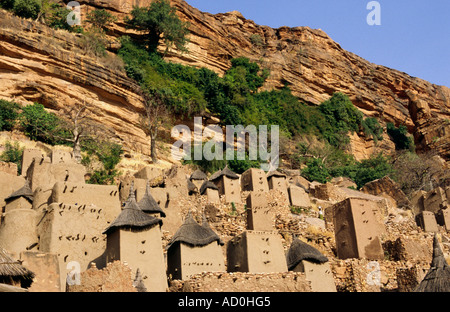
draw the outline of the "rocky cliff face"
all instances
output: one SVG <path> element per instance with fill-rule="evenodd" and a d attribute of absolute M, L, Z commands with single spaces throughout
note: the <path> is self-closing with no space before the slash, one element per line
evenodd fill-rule
<path fill-rule="evenodd" d="M 258 62 L 262 67 L 270 69 L 271 74 L 264 88 L 269 89 L 283 87 L 287 82 L 295 95 L 305 102 L 311 104 L 318 104 L 327 99 L 335 92 L 339 91 L 349 95 L 353 102 L 365 115 L 378 118 L 382 121 L 406 125 L 415 138 L 419 150 L 434 149 L 447 159 L 450 155 L 450 88 L 438 86 L 396 70 L 373 64 L 343 49 L 322 31 L 303 27 L 273 29 L 267 26 L 262 26 L 244 18 L 238 11 L 215 15 L 202 12 L 190 6 L 184 0 L 172 0 L 172 4 L 177 8 L 179 16 L 190 23 L 190 35 L 189 52 L 183 54 L 173 50 L 167 55 L 168 60 L 186 65 L 204 66 L 222 75 L 229 67 L 231 58 L 244 56 Z M 26 85 L 32 82 L 41 94 L 64 96 L 68 103 L 82 94 L 94 99 L 101 110 L 102 118 L 114 125 L 121 137 L 131 136 L 141 148 L 146 146 L 145 137 L 134 125 L 138 117 L 129 107 L 140 107 L 140 98 L 132 91 L 133 83 L 122 73 L 110 71 L 91 59 L 74 53 L 70 43 L 65 43 L 66 49 L 53 49 L 50 53 L 36 36 L 42 29 L 32 34 L 26 27 L 38 27 L 31 25 L 21 25 L 22 31 L 1 29 L 2 46 L 0 50 L 0 96 L 5 97 L 21 97 L 28 100 L 38 95 Z M 131 10 L 133 5 L 144 6 L 152 0 L 81 0 L 83 16 L 91 9 L 103 7 L 119 18 L 110 35 L 117 37 L 130 32 L 124 28 L 123 19 Z M 356 139 L 352 141 L 354 150 L 360 149 L 367 144 Z M 64 41 L 67 34 L 57 32 L 54 38 Z"/>
<path fill-rule="evenodd" d="M 343 49 L 324 32 L 306 27 L 287 28 L 283 27 L 276 29 L 258 25 L 246 19 L 238 12 L 232 12 L 214 15 L 201 12 L 180 0 L 173 1 L 181 17 L 189 22 L 191 32 L 189 50 L 189 54 L 174 54 L 169 58 L 176 62 L 198 66 L 205 66 L 219 73 L 223 73 L 229 66 L 231 57 L 245 56 L 260 63 L 262 67 L 270 69 L 271 74 L 265 86 L 268 89 L 281 87 L 287 82 L 294 94 L 306 103 L 319 104 L 330 97 L 335 92 L 339 91 L 348 95 L 356 106 L 366 115 L 378 118 L 382 121 L 406 125 L 410 132 L 414 134 L 418 148 L 422 150 L 434 149 L 447 158 L 450 156 L 449 136 L 450 126 L 450 88 L 438 86 L 396 70 L 373 64 Z"/>
<path fill-rule="evenodd" d="M 138 121 L 138 113 L 142 107 L 141 97 L 136 93 L 137 87 L 120 67 L 120 62 L 114 55 L 101 59 L 88 54 L 79 36 L 63 31 L 56 31 L 37 23 L 15 17 L 0 9 L 0 98 L 17 101 L 22 104 L 30 104 L 37 101 L 50 109 L 57 111 L 65 107 L 84 102 L 92 103 L 93 119 L 103 124 L 115 134 L 115 139 L 127 147 L 133 148 L 138 151 L 148 150 L 148 143 L 144 133 L 137 127 Z"/>

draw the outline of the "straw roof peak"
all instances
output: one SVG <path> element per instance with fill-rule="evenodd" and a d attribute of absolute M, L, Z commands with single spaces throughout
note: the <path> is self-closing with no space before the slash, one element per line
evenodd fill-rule
<path fill-rule="evenodd" d="M 433 242 L 433 258 L 429 270 L 423 279 L 418 286 L 415 291 L 418 292 L 450 292 L 450 267 L 447 263 L 444 256 L 443 252 L 441 248 L 437 234 L 435 234 Z"/>
<path fill-rule="evenodd" d="M 206 189 L 211 188 L 209 189 L 219 190 L 217 186 L 211 181 L 204 181 L 200 188 L 200 194 L 203 195 L 205 193 Z"/>
<path fill-rule="evenodd" d="M 158 224 L 162 227 L 162 220 L 152 216 L 142 211 L 137 202 L 135 197 L 134 190 L 134 183 L 132 183 L 130 189 L 130 193 L 128 198 L 121 212 L 117 218 L 106 228 L 103 234 L 106 234 L 110 232 L 115 229 L 124 228 L 143 229 L 150 228 Z"/>
<path fill-rule="evenodd" d="M 18 190 L 14 192 L 4 200 L 7 202 L 11 201 L 17 198 L 23 197 L 27 199 L 30 202 L 32 202 L 34 197 L 34 194 L 31 188 L 28 180 L 27 179 L 23 187 Z"/>
<path fill-rule="evenodd" d="M 166 215 L 154 198 L 151 194 L 150 188 L 150 183 L 147 179 L 146 191 L 143 197 L 137 204 L 141 210 L 147 213 L 159 213 L 162 217 L 166 217 Z"/>
<path fill-rule="evenodd" d="M 196 169 L 191 175 L 189 179 L 192 180 L 206 180 L 208 179 L 206 174 L 202 171 L 200 169 Z"/>
<path fill-rule="evenodd" d="M 293 270 L 301 261 L 305 260 L 316 263 L 324 263 L 328 261 L 328 258 L 322 254 L 319 250 L 302 241 L 295 236 L 286 257 L 287 257 L 288 270 Z"/>
<path fill-rule="evenodd" d="M 210 227 L 204 216 L 203 215 L 203 220 L 201 225 L 195 221 L 192 215 L 191 211 L 189 211 L 186 217 L 184 222 L 176 232 L 167 246 L 166 249 L 168 249 L 176 243 L 178 242 L 187 244 L 193 246 L 204 246 L 216 241 L 221 245 L 224 245 L 220 238 Z"/>
<path fill-rule="evenodd" d="M 210 181 L 213 181 L 224 176 L 225 176 L 231 179 L 239 179 L 239 176 L 228 168 L 228 165 L 226 165 L 225 168 L 216 172 L 210 177 Z"/>

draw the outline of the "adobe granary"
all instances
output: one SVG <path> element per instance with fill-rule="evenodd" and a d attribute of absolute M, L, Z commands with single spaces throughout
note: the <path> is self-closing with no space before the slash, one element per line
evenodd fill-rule
<path fill-rule="evenodd" d="M 311 205 L 311 201 L 309 195 L 303 188 L 298 186 L 294 184 L 290 184 L 288 190 L 290 203 L 292 207 L 293 206 L 303 208 L 309 208 L 313 205 Z"/>
<path fill-rule="evenodd" d="M 264 170 L 256 168 L 251 168 L 242 173 L 241 180 L 241 185 L 242 191 L 258 191 L 267 192 L 269 191 L 269 187 L 267 179 L 267 176 Z"/>
<path fill-rule="evenodd" d="M 60 182 L 85 183 L 86 168 L 82 165 L 74 162 L 64 163 L 52 163 L 50 157 L 44 157 L 40 158 L 34 158 L 29 167 L 25 176 L 30 183 L 31 188 L 34 192 L 38 186 L 45 190 L 52 188 L 55 183 Z"/>
<path fill-rule="evenodd" d="M 38 236 L 36 230 L 36 221 L 37 215 L 36 211 L 32 209 L 33 199 L 33 193 L 30 188 L 27 181 L 24 186 L 5 199 L 6 204 L 4 214 L 2 214 L 2 220 L 0 224 L 0 241 L 7 250 L 18 257 L 20 252 L 30 249 L 38 244 Z"/>
<path fill-rule="evenodd" d="M 321 253 L 320 251 L 295 237 L 288 251 L 286 258 L 289 271 L 302 272 L 306 274 L 306 279 L 311 282 L 312 291 L 323 292 L 336 292 L 336 287 L 330 266 L 328 262 L 328 258 Z"/>
<path fill-rule="evenodd" d="M 156 201 L 151 194 L 151 189 L 149 181 L 147 181 L 146 191 L 143 197 L 138 203 L 138 205 L 143 212 L 150 214 L 156 217 L 164 217 L 165 219 L 166 215 L 165 212 L 164 212 Z"/>
<path fill-rule="evenodd" d="M 384 254 L 381 243 L 381 234 L 385 232 L 384 224 L 381 223 L 381 213 L 375 202 L 360 198 L 348 198 L 332 206 L 333 214 L 333 220 L 334 224 L 337 255 L 339 259 L 356 258 L 365 258 L 371 260 L 380 260 L 384 259 Z"/>
<path fill-rule="evenodd" d="M 450 267 L 447 263 L 440 245 L 439 240 L 436 233 L 433 240 L 433 259 L 431 263 L 430 268 L 424 278 L 416 289 L 415 292 L 450 292 Z"/>
<path fill-rule="evenodd" d="M 208 180 L 208 178 L 206 174 L 202 171 L 198 169 L 197 170 L 193 172 L 189 178 L 190 181 L 196 186 L 199 191 L 204 181 Z"/>
<path fill-rule="evenodd" d="M 241 197 L 240 193 L 241 189 L 239 182 L 239 176 L 231 170 L 227 166 L 222 170 L 218 171 L 211 176 L 209 180 L 217 186 L 219 190 L 219 195 L 225 195 L 225 202 L 230 203 L 234 202 L 235 203 L 241 203 Z"/>
<path fill-rule="evenodd" d="M 227 244 L 227 272 L 267 273 L 284 272 L 288 272 L 284 250 L 280 236 L 276 231 L 245 231 L 231 239 Z"/>
<path fill-rule="evenodd" d="M 204 181 L 201 186 L 200 189 L 200 195 L 206 195 L 207 197 L 207 202 L 210 203 L 220 203 L 219 189 L 213 182 L 209 181 Z"/>
<path fill-rule="evenodd" d="M 267 178 L 269 190 L 277 190 L 284 194 L 287 200 L 289 198 L 287 184 L 287 176 L 279 171 L 275 170 L 276 171 L 272 171 L 267 174 Z"/>
<path fill-rule="evenodd" d="M 26 268 L 21 265 L 19 261 L 15 260 L 11 255 L 10 256 L 4 248 L 0 246 L 0 284 L 5 284 L 17 287 L 24 288 L 29 288 L 33 282 L 35 274 Z"/>
<path fill-rule="evenodd" d="M 225 266 L 221 246 L 223 243 L 220 238 L 210 227 L 203 215 L 203 221 L 201 225 L 196 222 L 190 211 L 184 222 L 172 238 L 167 247 L 167 273 L 172 279 L 185 280 L 191 276 L 205 271 L 212 272 L 225 272 Z"/>
<path fill-rule="evenodd" d="M 434 213 L 430 211 L 423 211 L 421 212 L 415 216 L 416 224 L 420 227 L 421 227 L 423 231 L 428 232 L 439 232 L 438 224 Z"/>
<path fill-rule="evenodd" d="M 140 270 L 145 288 L 150 292 L 165 292 L 167 287 L 166 273 L 163 250 L 162 246 L 161 233 L 162 220 L 143 212 L 137 204 L 135 197 L 133 183 L 130 189 L 129 197 L 119 215 L 103 233 L 107 235 L 106 254 L 106 259 L 107 263 L 113 262 L 117 260 L 128 263 L 134 274 Z"/>
<path fill-rule="evenodd" d="M 246 208 L 247 222 L 247 229 L 257 231 L 273 231 L 273 224 L 275 216 L 273 211 L 269 205 L 265 192 L 250 192 L 246 200 L 247 210 Z"/>

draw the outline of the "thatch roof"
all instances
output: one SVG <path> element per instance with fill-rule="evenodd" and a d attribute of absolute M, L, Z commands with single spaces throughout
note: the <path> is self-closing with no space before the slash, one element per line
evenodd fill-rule
<path fill-rule="evenodd" d="M 267 179 L 271 178 L 272 177 L 282 177 L 286 178 L 286 174 L 284 174 L 276 170 L 274 171 L 270 171 L 267 175 Z"/>
<path fill-rule="evenodd" d="M 231 179 L 239 179 L 239 176 L 235 173 L 232 171 L 226 166 L 223 170 L 218 171 L 211 176 L 209 180 L 212 181 L 214 181 L 222 177 L 223 176 L 225 176 Z"/>
<path fill-rule="evenodd" d="M 141 210 L 136 201 L 134 190 L 134 184 L 132 184 L 130 190 L 129 198 L 128 198 L 122 211 L 119 215 L 102 234 L 106 234 L 111 232 L 116 229 L 123 228 L 137 229 L 141 230 L 155 226 L 158 224 L 162 227 L 162 220 L 152 216 L 148 214 Z"/>
<path fill-rule="evenodd" d="M 206 174 L 202 171 L 198 169 L 199 170 L 194 171 L 191 175 L 189 179 L 192 180 L 206 180 L 208 179 Z"/>
<path fill-rule="evenodd" d="M 160 207 L 156 201 L 153 197 L 150 192 L 150 184 L 148 180 L 147 182 L 146 191 L 143 197 L 138 203 L 139 208 L 146 213 L 159 213 L 161 217 L 166 217 L 165 213 Z"/>
<path fill-rule="evenodd" d="M 450 292 L 450 267 L 447 263 L 439 243 L 438 237 L 439 236 L 435 235 L 433 245 L 433 259 L 429 270 L 424 278 L 418 286 L 415 291 L 418 292 Z"/>
<path fill-rule="evenodd" d="M 32 284 L 35 274 L 23 266 L 21 264 L 19 261 L 15 260 L 8 254 L 6 250 L 0 247 L 0 281 L 12 279 L 15 280 L 20 280 L 23 287 L 27 288 Z"/>
<path fill-rule="evenodd" d="M 204 181 L 202 185 L 201 184 L 200 193 L 202 196 L 205 193 L 206 189 L 211 188 L 209 189 L 219 190 L 218 188 L 213 182 L 209 181 Z"/>
<path fill-rule="evenodd" d="M 287 262 L 289 270 L 293 270 L 301 261 L 305 260 L 316 263 L 324 263 L 328 261 L 328 258 L 315 248 L 302 241 L 297 238 L 295 238 L 292 243 L 290 248 L 287 254 Z"/>
<path fill-rule="evenodd" d="M 13 193 L 5 199 L 5 202 L 8 202 L 18 198 L 23 197 L 27 199 L 28 201 L 32 203 L 33 201 L 34 195 L 32 190 L 31 189 L 28 181 L 26 181 L 25 185 L 21 188 Z"/>
<path fill-rule="evenodd" d="M 221 245 L 224 245 L 220 238 L 210 227 L 204 216 L 202 225 L 197 223 L 192 216 L 191 212 L 189 212 L 185 220 L 185 221 L 174 235 L 169 243 L 166 248 L 167 249 L 171 248 L 175 243 L 184 243 L 195 247 L 200 246 L 205 246 L 216 241 Z"/>

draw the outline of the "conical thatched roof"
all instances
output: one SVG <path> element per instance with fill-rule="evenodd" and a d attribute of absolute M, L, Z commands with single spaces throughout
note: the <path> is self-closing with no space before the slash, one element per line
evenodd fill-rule
<path fill-rule="evenodd" d="M 150 192 L 150 184 L 148 180 L 147 182 L 146 191 L 143 197 L 138 203 L 139 208 L 146 213 L 159 213 L 161 217 L 166 217 L 165 213 L 160 207 L 156 201 L 153 197 Z"/>
<path fill-rule="evenodd" d="M 316 263 L 323 263 L 328 261 L 328 258 L 326 257 L 319 251 L 315 248 L 302 241 L 297 238 L 295 238 L 292 243 L 290 248 L 287 254 L 287 258 L 288 270 L 292 270 L 303 260 L 305 260 Z"/>
<path fill-rule="evenodd" d="M 206 180 L 208 179 L 206 174 L 202 171 L 198 169 L 199 170 L 194 171 L 191 175 L 189 179 L 192 180 Z"/>
<path fill-rule="evenodd" d="M 439 243 L 438 237 L 439 236 L 435 235 L 433 245 L 433 258 L 430 269 L 415 291 L 418 292 L 450 292 L 450 267 L 447 263 Z"/>
<path fill-rule="evenodd" d="M 20 280 L 22 287 L 27 288 L 32 284 L 35 274 L 21 265 L 19 261 L 15 260 L 8 254 L 6 250 L 0 247 L 0 283 L 5 282 L 12 279 L 17 281 Z"/>
<path fill-rule="evenodd" d="M 165 249 L 168 249 L 176 243 L 181 242 L 195 247 L 200 246 L 204 246 L 216 241 L 223 246 L 223 243 L 218 235 L 210 228 L 208 223 L 204 217 L 202 226 L 196 222 L 192 216 L 191 212 L 189 212 L 184 222 L 175 234 Z"/>
<path fill-rule="evenodd" d="M 212 182 L 210 181 L 204 181 L 202 185 L 201 184 L 200 193 L 202 196 L 205 193 L 206 189 L 210 188 L 215 190 L 219 190 L 217 186 Z"/>
<path fill-rule="evenodd" d="M 15 192 L 13 193 L 5 199 L 5 202 L 8 202 L 18 198 L 22 197 L 26 198 L 29 202 L 32 202 L 34 197 L 33 191 L 31 189 L 28 181 L 26 181 L 25 185 L 21 188 Z"/>
<path fill-rule="evenodd" d="M 222 170 L 218 171 L 215 173 L 210 177 L 210 181 L 214 181 L 222 177 L 223 176 L 225 176 L 231 179 L 239 179 L 239 176 L 228 168 L 228 166 L 227 166 Z"/>
<path fill-rule="evenodd" d="M 162 220 L 159 219 L 148 214 L 141 210 L 136 201 L 134 191 L 134 184 L 132 183 L 129 196 L 122 211 L 119 215 L 103 233 L 106 234 L 116 229 L 120 228 L 124 228 L 141 229 L 150 228 L 158 224 L 162 227 Z"/>

